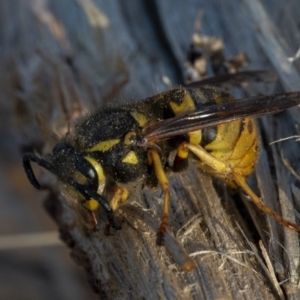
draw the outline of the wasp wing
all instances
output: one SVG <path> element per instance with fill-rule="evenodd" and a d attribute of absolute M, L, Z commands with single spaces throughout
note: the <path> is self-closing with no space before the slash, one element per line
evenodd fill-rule
<path fill-rule="evenodd" d="M 164 120 L 155 123 L 150 125 L 143 130 L 140 143 L 144 145 L 151 144 L 156 141 L 170 138 L 176 136 L 208 127 L 213 127 L 220 124 L 247 117 L 256 117 L 269 114 L 277 113 L 287 108 L 300 104 L 300 92 L 277 94 L 266 96 L 258 96 L 240 99 L 233 101 L 216 104 L 208 106 L 199 111 L 189 112 Z"/>

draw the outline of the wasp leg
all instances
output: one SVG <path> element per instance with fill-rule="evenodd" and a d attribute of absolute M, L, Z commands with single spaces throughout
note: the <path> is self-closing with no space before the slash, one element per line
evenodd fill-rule
<path fill-rule="evenodd" d="M 267 214 L 271 216 L 279 223 L 286 227 L 295 231 L 300 232 L 300 226 L 296 224 L 286 220 L 281 216 L 276 213 L 269 207 L 264 204 L 260 198 L 258 198 L 248 185 L 246 183 L 244 179 L 240 174 L 233 172 L 232 175 L 238 185 L 239 186 L 251 197 L 253 201 L 258 207 L 258 208 L 262 210 Z"/>
<path fill-rule="evenodd" d="M 90 200 L 86 200 L 80 204 L 87 210 L 89 219 L 89 225 L 91 230 L 94 231 L 98 231 L 97 225 L 98 223 L 95 215 L 94 212 L 95 211 L 98 209 L 99 205 L 99 203 L 94 199 L 88 199 Z"/>
<path fill-rule="evenodd" d="M 156 176 L 161 187 L 163 191 L 164 197 L 163 207 L 163 211 L 161 219 L 161 224 L 159 230 L 158 228 L 157 237 L 157 245 L 161 245 L 163 240 L 163 236 L 166 231 L 168 223 L 169 209 L 170 192 L 169 191 L 169 182 L 166 176 L 160 159 L 158 154 L 156 150 L 152 149 L 148 152 L 149 156 L 149 164 L 153 164 Z"/>
<path fill-rule="evenodd" d="M 180 145 L 177 150 L 177 153 L 174 160 L 173 165 L 173 171 L 175 172 L 179 172 L 187 168 L 188 166 L 188 152 L 187 152 L 183 150 L 182 152 Z"/>
<path fill-rule="evenodd" d="M 93 231 L 97 231 L 97 223 L 98 223 L 94 213 L 92 212 L 94 211 L 87 210 L 89 215 L 89 222 L 90 226 Z"/>
<path fill-rule="evenodd" d="M 114 192 L 110 200 L 109 201 L 111 207 L 113 211 L 116 211 L 120 206 L 122 204 L 128 199 L 130 193 L 128 189 L 120 186 L 116 186 L 114 190 Z M 108 223 L 105 228 L 104 234 L 108 236 L 110 235 L 110 224 Z"/>
<path fill-rule="evenodd" d="M 234 169 L 225 163 L 219 160 L 204 150 L 200 145 L 187 143 L 182 143 L 178 148 L 178 153 L 188 153 L 188 151 L 192 152 L 195 155 L 202 161 L 219 172 L 225 175 L 231 176 L 239 187 L 243 189 L 251 198 L 256 205 L 260 209 L 275 219 L 279 223 L 286 227 L 295 231 L 300 232 L 300 226 L 296 224 L 286 220 L 275 212 L 269 207 L 263 203 L 261 199 L 255 194 L 247 184 L 244 177 L 238 173 L 234 171 Z"/>
<path fill-rule="evenodd" d="M 116 211 L 120 206 L 122 204 L 128 199 L 129 195 L 129 191 L 128 189 L 121 186 L 116 186 L 114 191 L 113 195 L 109 201 L 111 207 L 113 211 Z"/>

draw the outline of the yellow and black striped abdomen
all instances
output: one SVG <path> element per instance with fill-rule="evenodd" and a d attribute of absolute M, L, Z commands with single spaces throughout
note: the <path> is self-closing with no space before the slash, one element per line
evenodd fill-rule
<path fill-rule="evenodd" d="M 255 120 L 250 118 L 246 118 L 222 124 L 212 128 L 207 128 L 194 132 L 188 133 L 188 142 L 201 145 L 204 149 L 217 159 L 225 163 L 244 178 L 248 176 L 253 172 L 258 156 L 258 138 Z M 218 103 L 233 101 L 235 100 L 228 92 L 208 86 L 197 92 L 197 93 L 184 89 L 178 91 L 177 101 L 170 101 L 169 104 L 172 111 L 176 115 L 189 111 L 198 110 L 200 106 L 204 107 Z M 204 168 L 213 173 L 218 173 L 206 166 Z"/>
<path fill-rule="evenodd" d="M 235 121 L 217 126 L 217 131 L 215 139 L 204 147 L 204 149 L 217 159 L 224 162 L 231 167 L 233 171 L 239 174 L 244 178 L 247 178 L 253 171 L 259 154 L 258 149 L 258 138 L 255 120 L 250 118 L 247 118 Z M 227 182 L 228 185 L 233 188 L 237 186 L 232 182 Z M 211 170 L 214 174 L 214 170 Z M 220 174 L 216 175 L 220 177 Z"/>
<path fill-rule="evenodd" d="M 217 127 L 217 131 L 215 139 L 203 148 L 219 160 L 223 161 L 244 178 L 248 177 L 253 172 L 258 156 L 258 138 L 255 120 L 250 118 L 244 118 L 246 119 L 239 120 L 224 124 L 222 124 Z"/>

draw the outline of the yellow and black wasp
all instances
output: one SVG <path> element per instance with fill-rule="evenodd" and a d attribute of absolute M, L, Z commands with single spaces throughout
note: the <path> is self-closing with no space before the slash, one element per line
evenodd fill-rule
<path fill-rule="evenodd" d="M 300 226 L 284 219 L 264 204 L 249 187 L 245 179 L 253 172 L 258 156 L 258 138 L 256 124 L 252 117 L 275 113 L 300 103 L 300 92 L 246 98 L 235 100 L 229 92 L 215 86 L 216 82 L 242 79 L 260 74 L 248 72 L 209 79 L 183 87 L 178 87 L 130 105 L 106 108 L 86 117 L 61 139 L 50 154 L 43 159 L 31 152 L 23 155 L 23 165 L 29 180 L 34 187 L 41 189 L 31 167 L 32 161 L 57 176 L 63 194 L 69 199 L 73 199 L 87 209 L 91 217 L 93 228 L 97 223 L 94 213 L 100 205 L 106 213 L 109 225 L 116 230 L 122 229 L 115 217 L 114 211 L 131 196 L 128 183 L 141 180 L 148 184 L 161 186 L 163 193 L 163 211 L 157 239 L 159 245 L 162 241 L 168 222 L 170 193 L 168 179 L 166 172 L 170 170 L 179 171 L 187 166 L 189 156 L 200 161 L 205 169 L 226 180 L 230 187 L 240 187 L 248 194 L 259 208 L 283 225 L 299 232 Z M 176 149 L 175 161 L 170 165 L 169 154 Z"/>

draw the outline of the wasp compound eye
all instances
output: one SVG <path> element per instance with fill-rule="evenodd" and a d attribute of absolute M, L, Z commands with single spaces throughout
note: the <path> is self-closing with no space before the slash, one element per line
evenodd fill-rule
<path fill-rule="evenodd" d="M 93 190 L 97 191 L 98 187 L 98 176 L 96 171 L 92 165 L 86 160 L 82 157 L 81 158 L 77 160 L 76 165 L 77 170 L 88 179 L 89 185 Z"/>

